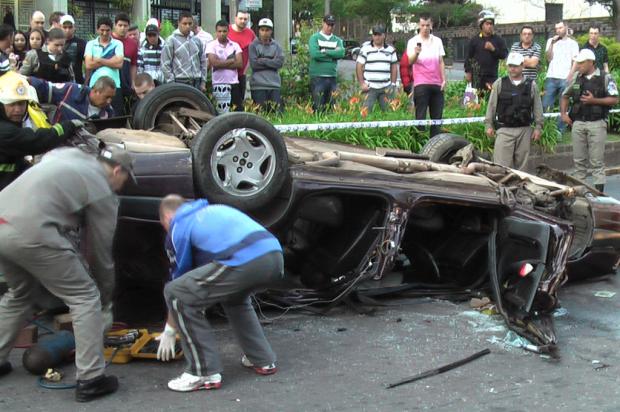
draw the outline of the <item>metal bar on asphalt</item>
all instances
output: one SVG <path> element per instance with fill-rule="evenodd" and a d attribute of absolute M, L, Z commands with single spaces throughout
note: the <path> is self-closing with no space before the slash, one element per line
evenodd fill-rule
<path fill-rule="evenodd" d="M 483 350 L 472 355 L 468 357 L 454 362 L 440 367 L 432 370 L 427 371 L 394 383 L 388 385 L 386 389 L 389 389 L 405 384 L 409 383 L 429 377 L 437 375 L 456 368 L 477 359 L 490 353 L 490 349 L 487 348 Z"/>

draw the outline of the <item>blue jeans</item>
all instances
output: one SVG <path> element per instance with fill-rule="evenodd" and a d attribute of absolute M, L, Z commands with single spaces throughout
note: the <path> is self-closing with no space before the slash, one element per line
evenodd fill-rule
<path fill-rule="evenodd" d="M 254 102 L 259 105 L 262 110 L 269 112 L 277 111 L 279 113 L 283 113 L 283 106 L 281 97 L 281 93 L 280 89 L 262 89 L 258 90 L 251 90 L 251 95 Z"/>
<path fill-rule="evenodd" d="M 555 104 L 556 98 L 562 99 L 561 98 L 563 92 L 566 87 L 567 83 L 565 79 L 547 78 L 544 84 L 544 94 L 542 100 L 543 108 L 545 112 L 551 112 Z M 566 128 L 566 124 L 558 117 L 558 129 L 560 132 L 564 132 Z"/>
<path fill-rule="evenodd" d="M 336 77 L 312 77 L 310 86 L 313 100 L 313 111 L 325 111 L 326 106 L 332 106 L 332 95 L 337 86 L 337 81 Z"/>

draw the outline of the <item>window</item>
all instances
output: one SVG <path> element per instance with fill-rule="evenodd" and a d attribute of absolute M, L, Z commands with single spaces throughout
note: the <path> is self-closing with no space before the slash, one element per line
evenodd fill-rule
<path fill-rule="evenodd" d="M 559 4 L 545 3 L 545 22 L 547 23 L 554 24 L 563 20 L 563 4 Z"/>

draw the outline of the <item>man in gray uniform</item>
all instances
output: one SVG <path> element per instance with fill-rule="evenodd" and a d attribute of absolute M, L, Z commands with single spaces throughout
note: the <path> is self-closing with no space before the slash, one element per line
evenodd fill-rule
<path fill-rule="evenodd" d="M 573 156 L 575 167 L 574 177 L 582 181 L 586 179 L 588 172 L 592 174 L 594 186 L 603 193 L 606 180 L 604 158 L 605 144 L 607 137 L 607 120 L 610 107 L 618 103 L 619 99 L 617 86 L 613 78 L 596 67 L 595 62 L 595 54 L 589 49 L 582 49 L 575 60 L 577 72 L 569 82 L 561 97 L 560 108 L 562 120 L 572 127 Z M 569 113 L 569 103 L 571 108 Z"/>
<path fill-rule="evenodd" d="M 62 148 L 48 153 L 41 162 L 25 172 L 0 193 L 0 272 L 4 273 L 9 289 L 0 301 L 0 375 L 10 372 L 11 366 L 7 359 L 19 332 L 32 313 L 32 290 L 39 283 L 60 299 L 70 308 L 75 336 L 77 377 L 76 400 L 84 402 L 115 391 L 119 385 L 115 376 L 104 376 L 103 336 L 104 326 L 101 308 L 111 302 L 115 276 L 112 255 L 112 242 L 117 218 L 118 202 L 115 192 L 120 190 L 129 176 L 133 176 L 131 156 L 122 149 L 111 147 L 102 150 L 98 158 L 75 148 Z M 83 237 L 90 273 L 81 261 L 74 235 L 79 232 Z"/>
<path fill-rule="evenodd" d="M 493 161 L 501 165 L 522 170 L 527 164 L 530 148 L 530 141 L 539 139 L 542 131 L 543 123 L 543 116 L 542 105 L 539 91 L 535 82 L 523 76 L 524 56 L 516 52 L 511 52 L 506 60 L 509 75 L 493 82 L 485 119 L 486 135 L 491 138 L 498 132 L 495 140 Z M 535 124 L 535 129 L 531 129 L 533 120 Z"/>

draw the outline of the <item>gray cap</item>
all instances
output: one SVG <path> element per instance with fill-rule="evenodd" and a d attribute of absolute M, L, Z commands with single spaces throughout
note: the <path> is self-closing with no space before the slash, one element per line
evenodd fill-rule
<path fill-rule="evenodd" d="M 105 147 L 100 151 L 99 155 L 99 159 L 108 163 L 115 166 L 118 165 L 122 167 L 129 175 L 134 183 L 137 184 L 137 180 L 134 173 L 133 166 L 134 162 L 132 157 L 129 152 L 119 147 L 110 145 Z"/>

